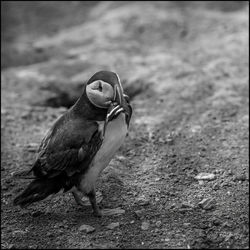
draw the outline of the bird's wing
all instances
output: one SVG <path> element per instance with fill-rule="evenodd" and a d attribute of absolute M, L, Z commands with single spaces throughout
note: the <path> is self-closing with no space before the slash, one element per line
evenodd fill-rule
<path fill-rule="evenodd" d="M 74 130 L 61 129 L 61 132 L 54 133 L 55 127 L 50 131 L 47 134 L 41 143 L 38 156 L 32 168 L 34 175 L 38 178 L 44 177 L 51 178 L 57 176 L 63 172 L 69 177 L 73 175 L 78 172 L 84 171 L 88 166 L 96 153 L 100 147 L 102 142 L 102 137 L 101 132 L 98 131 L 98 127 L 97 123 L 90 124 L 86 125 L 86 129 L 80 128 L 75 127 Z"/>

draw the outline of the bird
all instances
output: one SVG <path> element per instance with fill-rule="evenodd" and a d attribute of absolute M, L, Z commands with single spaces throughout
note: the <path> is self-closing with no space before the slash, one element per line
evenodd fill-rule
<path fill-rule="evenodd" d="M 57 194 L 59 191 L 66 192 L 72 192 L 74 198 L 77 204 L 84 205 L 81 196 L 87 196 L 91 204 L 94 216 L 102 217 L 102 212 L 97 204 L 96 197 L 96 182 L 103 169 L 108 166 L 109 163 L 123 143 L 127 135 L 132 114 L 132 108 L 129 97 L 125 94 L 119 77 L 117 73 L 110 71 L 98 71 L 84 85 L 83 90 L 81 95 L 72 107 L 59 117 L 45 135 L 40 144 L 35 161 L 28 172 L 28 176 L 32 173 L 31 181 L 23 192 L 14 199 L 13 205 L 25 208 L 34 202 L 40 201 L 53 194 Z"/>

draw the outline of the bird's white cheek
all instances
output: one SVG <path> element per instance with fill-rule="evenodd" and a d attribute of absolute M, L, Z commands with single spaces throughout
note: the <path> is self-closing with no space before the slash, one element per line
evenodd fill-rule
<path fill-rule="evenodd" d="M 87 94 L 88 98 L 92 104 L 93 104 L 98 107 L 102 107 L 102 108 L 107 106 L 106 101 L 107 103 L 107 99 L 101 92 L 93 91 L 88 91 Z"/>

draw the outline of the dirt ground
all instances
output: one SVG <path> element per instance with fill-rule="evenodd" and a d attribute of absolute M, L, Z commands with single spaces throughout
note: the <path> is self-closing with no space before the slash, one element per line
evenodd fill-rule
<path fill-rule="evenodd" d="M 212 248 L 249 248 L 249 48 L 249 10 L 248 3 L 243 1 L 233 2 L 174 2 L 72 2 L 56 3 L 51 0 L 50 4 L 41 2 L 34 6 L 27 2 L 12 4 L 2 3 L 2 29 L 1 118 L 1 248 Z M 98 180 L 99 204 L 104 209 L 118 209 L 119 213 L 99 218 L 93 217 L 89 203 L 85 208 L 77 205 L 70 193 L 49 198 L 24 209 L 12 205 L 13 198 L 23 190 L 29 181 L 15 178 L 17 172 L 29 169 L 35 158 L 35 152 L 45 133 L 57 117 L 73 104 L 80 94 L 83 82 L 100 70 L 110 70 L 118 73 L 125 89 L 132 99 L 133 113 L 129 134 L 124 144 Z M 83 224 L 94 227 L 88 233 L 83 230 Z M 198 178 L 200 173 L 206 173 L 204 180 Z"/>

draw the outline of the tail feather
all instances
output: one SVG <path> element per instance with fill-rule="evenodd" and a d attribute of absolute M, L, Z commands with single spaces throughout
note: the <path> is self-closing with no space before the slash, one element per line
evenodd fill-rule
<path fill-rule="evenodd" d="M 35 178 L 37 177 L 33 176 L 30 175 L 32 171 L 31 172 L 32 168 L 31 170 L 19 172 L 14 173 L 13 177 L 17 179 L 37 179 Z"/>
<path fill-rule="evenodd" d="M 13 204 L 16 205 L 20 205 L 21 208 L 26 207 L 32 203 L 35 202 L 45 199 L 45 198 L 54 193 L 58 193 L 63 186 L 61 181 L 56 178 L 52 178 L 50 179 L 36 179 L 30 183 L 26 189 L 18 196 L 14 199 Z"/>

